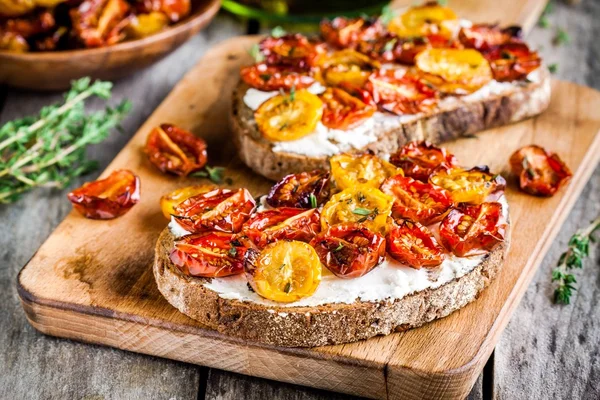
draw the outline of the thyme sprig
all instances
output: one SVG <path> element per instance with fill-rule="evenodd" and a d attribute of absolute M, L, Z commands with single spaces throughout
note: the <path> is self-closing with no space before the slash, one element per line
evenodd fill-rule
<path fill-rule="evenodd" d="M 118 127 L 125 114 L 130 110 L 131 104 L 125 100 L 114 108 L 108 107 L 103 111 L 85 114 L 85 101 L 93 96 L 105 100 L 110 99 L 112 86 L 110 82 L 96 81 L 92 83 L 88 77 L 73 82 L 71 88 L 64 97 L 64 103 L 43 107 L 38 117 L 27 117 L 9 122 L 0 128 L 0 203 L 11 203 L 19 199 L 22 194 L 36 187 L 65 187 L 75 178 L 96 168 L 97 163 L 87 158 L 86 149 L 89 145 L 99 143 L 106 139 L 113 128 Z"/>
<path fill-rule="evenodd" d="M 600 215 L 588 226 L 579 230 L 573 235 L 569 241 L 567 251 L 560 256 L 557 266 L 552 272 L 552 282 L 557 282 L 554 294 L 554 303 L 569 304 L 571 295 L 576 289 L 574 285 L 577 282 L 575 276 L 569 271 L 575 268 L 581 269 L 585 258 L 589 255 L 589 245 L 597 240 L 593 235 L 600 230 Z"/>

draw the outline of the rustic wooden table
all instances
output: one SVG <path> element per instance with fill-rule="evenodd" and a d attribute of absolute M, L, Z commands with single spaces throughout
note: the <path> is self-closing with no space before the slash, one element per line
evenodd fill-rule
<path fill-rule="evenodd" d="M 0 235 L 0 255 L 3 262 L 0 268 L 0 370 L 0 398 L 25 399 L 317 399 L 345 398 L 337 394 L 234 374 L 117 350 L 46 337 L 28 325 L 17 296 L 15 283 L 17 273 L 71 208 L 63 190 L 36 190 L 14 205 L 0 207 L 0 219 L 6 228 Z M 555 306 L 551 301 L 550 271 L 574 231 L 584 225 L 600 212 L 600 168 L 597 168 L 543 263 L 469 397 L 473 399 L 509 398 L 514 399 L 535 399 L 600 398 L 600 251 L 594 249 L 579 280 L 579 287 L 570 306 Z M 219 15 L 209 27 L 163 61 L 131 78 L 117 82 L 114 92 L 115 101 L 125 97 L 134 101 L 134 109 L 124 124 L 124 134 L 115 133 L 105 142 L 91 149 L 92 156 L 100 162 L 101 172 L 186 71 L 213 45 L 226 38 L 246 33 L 245 25 L 226 15 Z M 572 8 L 557 3 L 549 16 L 550 28 L 536 27 L 528 39 L 539 47 L 547 63 L 558 63 L 557 77 L 600 89 L 600 0 L 585 0 Z M 26 93 L 0 88 L 0 123 L 38 111 L 42 106 L 59 100 L 59 95 Z M 570 42 L 556 47 L 551 41 L 560 26 L 569 33 Z M 94 178 L 86 175 L 78 183 Z"/>

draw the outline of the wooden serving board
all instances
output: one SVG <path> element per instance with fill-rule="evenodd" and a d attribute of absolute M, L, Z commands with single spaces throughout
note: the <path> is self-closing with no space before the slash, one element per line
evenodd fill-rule
<path fill-rule="evenodd" d="M 142 201 L 124 216 L 113 221 L 91 221 L 72 211 L 19 274 L 18 289 L 29 322 L 42 333 L 184 361 L 261 377 L 380 399 L 413 398 L 462 398 L 468 393 L 554 237 L 600 158 L 600 92 L 565 82 L 554 81 L 551 108 L 540 117 L 514 125 L 485 132 L 475 139 L 463 139 L 447 145 L 467 165 L 487 164 L 508 176 L 506 159 L 519 146 L 535 143 L 558 152 L 574 171 L 573 180 L 553 198 L 541 199 L 518 193 L 512 178 L 507 191 L 512 223 L 512 245 L 506 263 L 497 278 L 478 300 L 449 316 L 418 329 L 350 344 L 309 349 L 276 348 L 244 342 L 207 329 L 170 306 L 159 293 L 152 275 L 153 247 L 159 232 L 167 225 L 158 204 L 161 195 L 181 186 L 199 182 L 162 175 L 150 165 L 142 151 L 146 136 L 153 127 L 163 122 L 170 122 L 191 130 L 208 140 L 211 165 L 226 165 L 231 187 L 245 186 L 256 196 L 265 193 L 272 183 L 251 173 L 236 157 L 229 133 L 227 115 L 231 91 L 237 79 L 240 65 L 250 61 L 246 52 L 256 38 L 242 37 L 226 41 L 206 54 L 202 61 L 182 80 L 109 166 L 103 176 L 118 168 L 130 168 L 142 178 Z"/>

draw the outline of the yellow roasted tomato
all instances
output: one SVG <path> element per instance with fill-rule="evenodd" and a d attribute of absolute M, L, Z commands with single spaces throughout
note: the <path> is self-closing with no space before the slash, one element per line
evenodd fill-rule
<path fill-rule="evenodd" d="M 346 154 L 339 154 L 330 158 L 330 165 L 334 181 L 337 188 L 342 190 L 360 185 L 366 185 L 377 189 L 386 178 L 404 173 L 401 169 L 371 154 L 354 155 Z"/>
<path fill-rule="evenodd" d="M 289 141 L 296 140 L 314 131 L 317 123 L 321 120 L 323 103 L 319 97 L 305 90 L 297 90 L 289 93 L 277 95 L 264 102 L 255 112 L 255 117 L 259 130 L 265 138 L 271 141 Z"/>
<path fill-rule="evenodd" d="M 247 250 L 244 267 L 245 273 L 249 283 L 255 292 L 264 298 L 278 302 L 293 302 L 312 295 L 316 290 L 321 280 L 322 268 L 320 260 L 314 248 L 307 243 L 296 241 L 278 241 L 266 246 L 262 251 L 251 248 Z"/>
<path fill-rule="evenodd" d="M 458 27 L 458 20 L 457 16 L 450 8 L 439 5 L 437 2 L 429 2 L 420 6 L 411 7 L 409 10 L 393 19 L 389 24 L 388 30 L 396 34 L 401 37 L 421 37 L 433 34 L 440 34 L 450 38 Z"/>
<path fill-rule="evenodd" d="M 180 188 L 161 197 L 160 202 L 161 209 L 165 218 L 170 219 L 172 215 L 176 214 L 174 208 L 185 200 L 192 197 L 200 194 L 207 193 L 217 188 L 217 185 L 205 184 L 203 185 L 197 185 Z"/>
<path fill-rule="evenodd" d="M 332 196 L 330 200 L 325 204 L 321 213 L 321 222 L 322 230 L 326 230 L 331 226 L 341 223 L 354 222 L 362 224 L 375 232 L 383 233 L 387 232 L 388 226 L 388 220 L 394 201 L 393 197 L 382 192 L 379 189 L 365 185 L 356 185 Z"/>
<path fill-rule="evenodd" d="M 446 93 L 453 94 L 467 94 L 476 91 L 492 80 L 492 73 L 491 68 L 488 62 L 481 53 L 473 49 L 454 49 L 432 48 L 423 51 L 416 56 L 416 65 L 418 69 L 425 73 L 425 79 L 439 90 Z"/>
<path fill-rule="evenodd" d="M 318 64 L 321 69 L 322 79 L 327 84 L 333 86 L 339 86 L 342 82 L 346 82 L 362 87 L 365 83 L 372 72 L 380 68 L 380 63 L 372 59 L 365 55 L 351 49 L 346 49 L 324 55 L 319 59 Z"/>
<path fill-rule="evenodd" d="M 166 14 L 156 11 L 145 14 L 139 14 L 132 17 L 131 21 L 127 27 L 126 30 L 128 37 L 135 38 L 143 38 L 159 32 L 169 25 L 170 21 Z"/>
<path fill-rule="evenodd" d="M 430 176 L 429 182 L 449 191 L 452 199 L 456 203 L 463 203 L 480 204 L 486 201 L 496 200 L 488 197 L 495 194 L 498 198 L 502 193 L 506 186 L 506 181 L 501 175 L 490 173 L 489 168 L 483 166 L 481 167 L 475 167 L 469 170 L 465 170 L 461 168 L 442 169 Z"/>

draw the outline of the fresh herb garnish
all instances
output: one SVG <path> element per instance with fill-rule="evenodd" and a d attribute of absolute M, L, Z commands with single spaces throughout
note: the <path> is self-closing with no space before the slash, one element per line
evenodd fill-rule
<path fill-rule="evenodd" d="M 289 100 L 292 102 L 296 101 L 295 100 L 296 90 L 295 85 L 292 85 L 291 90 L 290 88 Z"/>
<path fill-rule="evenodd" d="M 287 282 L 284 288 L 284 292 L 289 294 L 290 293 L 292 288 L 291 286 L 291 282 Z"/>
<path fill-rule="evenodd" d="M 212 167 L 207 165 L 203 170 L 197 171 L 188 176 L 195 177 L 208 178 L 213 182 L 219 184 L 223 182 L 224 176 L 225 168 L 220 166 Z"/>
<path fill-rule="evenodd" d="M 311 208 L 317 208 L 318 205 L 316 196 L 312 193 L 311 192 L 309 196 Z"/>
<path fill-rule="evenodd" d="M 570 42 L 570 36 L 564 29 L 560 28 L 557 31 L 555 36 L 553 40 L 553 44 L 557 46 L 564 44 L 566 44 Z"/>
<path fill-rule="evenodd" d="M 385 5 L 382 9 L 380 20 L 383 25 L 387 25 L 395 18 L 396 14 L 389 5 Z"/>
<path fill-rule="evenodd" d="M 0 128 L 0 203 L 10 203 L 18 200 L 21 194 L 37 187 L 65 187 L 75 178 L 96 168 L 97 163 L 86 158 L 86 149 L 89 145 L 99 143 L 106 139 L 113 128 L 118 128 L 120 123 L 131 107 L 131 103 L 127 101 L 122 102 L 114 108 L 106 107 L 104 111 L 85 114 L 85 100 L 94 96 L 104 100 L 110 99 L 112 86 L 110 82 L 96 81 L 92 83 L 90 78 L 83 78 L 73 82 L 71 88 L 66 94 L 64 104 L 44 107 L 38 117 L 29 117 L 9 122 Z"/>
<path fill-rule="evenodd" d="M 333 248 L 333 252 L 338 252 L 344 247 L 343 243 L 340 242 L 338 246 L 334 249 Z"/>
<path fill-rule="evenodd" d="M 558 70 L 558 65 L 557 63 L 553 63 L 548 65 L 548 70 L 549 68 L 550 73 L 555 74 Z"/>
<path fill-rule="evenodd" d="M 387 42 L 386 43 L 383 48 L 383 52 L 385 53 L 386 52 L 392 51 L 397 42 L 397 38 L 393 38 Z"/>
<path fill-rule="evenodd" d="M 229 256 L 234 258 L 237 257 L 238 253 L 237 249 L 232 242 L 231 244 L 230 242 L 230 248 L 228 252 L 228 254 Z"/>
<path fill-rule="evenodd" d="M 548 15 L 553 12 L 553 8 L 554 6 L 552 1 L 550 1 L 546 4 L 545 8 L 542 13 L 538 22 L 538 26 L 542 28 L 546 28 L 550 26 L 550 23 L 548 19 Z"/>
<path fill-rule="evenodd" d="M 351 211 L 355 214 L 365 216 L 369 215 L 373 212 L 371 210 L 363 208 L 355 208 L 355 209 Z"/>
<path fill-rule="evenodd" d="M 263 62 L 265 58 L 262 53 L 258 44 L 254 44 L 249 50 L 248 52 L 253 59 L 257 63 Z"/>
<path fill-rule="evenodd" d="M 558 282 L 554 294 L 554 303 L 569 304 L 572 293 L 576 289 L 573 284 L 577 282 L 574 275 L 568 272 L 574 268 L 583 268 L 583 260 L 589 255 L 589 248 L 590 242 L 594 243 L 596 239 L 593 235 L 600 230 L 600 217 L 597 217 L 590 225 L 576 232 L 569 241 L 567 251 L 560 256 L 557 266 L 552 272 L 552 282 Z"/>
<path fill-rule="evenodd" d="M 281 26 L 275 26 L 271 31 L 271 36 L 275 38 L 279 38 L 283 36 L 287 33 Z"/>

